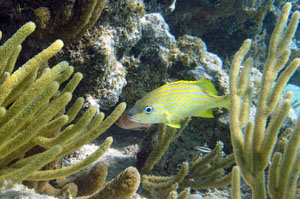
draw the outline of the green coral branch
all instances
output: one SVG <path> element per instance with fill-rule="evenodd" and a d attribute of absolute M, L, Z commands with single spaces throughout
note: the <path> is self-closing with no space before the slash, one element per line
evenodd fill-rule
<path fill-rule="evenodd" d="M 3 103 L 6 97 L 8 97 L 11 92 L 32 72 L 36 70 L 41 64 L 45 62 L 56 54 L 63 47 L 63 43 L 61 40 L 57 40 L 46 49 L 44 50 L 33 58 L 28 61 L 21 67 L 8 78 L 0 87 L 0 105 L 2 106 Z"/>
<path fill-rule="evenodd" d="M 76 88 L 80 81 L 82 80 L 83 76 L 81 73 L 76 73 L 64 88 L 62 91 L 62 93 L 69 92 L 73 93 L 73 92 Z"/>
<path fill-rule="evenodd" d="M 172 141 L 175 136 L 176 130 L 176 129 L 168 127 L 165 125 L 164 125 L 160 127 L 161 129 L 159 132 L 159 138 L 160 136 L 159 142 L 155 148 L 151 152 L 147 158 L 147 159 L 142 170 L 143 172 L 147 172 L 151 171 L 154 166 L 161 158 L 163 156 L 169 145 Z"/>
<path fill-rule="evenodd" d="M 85 131 L 83 131 L 72 141 L 63 146 L 64 149 L 63 152 L 57 155 L 57 158 L 61 158 L 66 155 L 70 153 L 76 149 L 90 142 L 95 139 L 109 128 L 112 124 L 116 122 L 116 121 L 122 114 L 126 108 L 126 103 L 120 103 L 110 115 L 102 122 L 100 122 L 104 119 L 104 114 L 98 114 L 92 123 L 91 122 L 90 128 L 86 128 Z"/>
<path fill-rule="evenodd" d="M 71 42 L 72 40 L 76 40 L 80 39 L 85 32 L 94 25 L 100 16 L 105 6 L 107 1 L 105 0 L 88 0 L 84 2 L 77 1 L 77 8 L 79 5 L 79 9 L 75 10 L 70 9 L 70 2 L 65 3 L 63 1 L 59 7 L 61 9 L 56 11 L 56 15 L 61 14 L 58 12 L 60 12 L 64 15 L 69 12 L 71 15 L 69 21 L 64 24 L 60 24 L 60 19 L 55 20 L 59 23 L 55 24 L 50 24 L 56 26 L 57 26 L 57 24 L 65 26 L 63 27 L 65 28 L 60 27 L 56 27 L 55 29 L 59 28 L 60 30 L 63 29 L 63 31 L 55 30 L 52 31 L 60 38 L 63 38 L 64 42 Z M 62 5 L 64 4 L 68 5 L 66 6 Z M 76 2 L 75 1 L 71 3 L 71 4 Z"/>
<path fill-rule="evenodd" d="M 222 153 L 223 144 L 222 142 L 218 142 L 215 148 L 208 154 L 201 156 L 194 160 L 191 164 L 187 163 L 184 163 L 176 175 L 164 177 L 165 176 L 142 175 L 142 183 L 143 189 L 147 190 L 151 195 L 152 197 L 157 198 L 167 197 L 174 198 L 178 198 L 178 194 L 176 190 L 178 189 L 182 190 L 185 189 L 189 190 L 190 188 L 197 189 L 202 189 L 220 187 L 230 184 L 231 180 L 231 172 L 225 174 L 224 168 L 227 168 L 234 164 L 234 156 L 233 154 L 223 157 L 223 151 Z"/>
<path fill-rule="evenodd" d="M 81 197 L 77 199 L 128 199 L 135 193 L 139 186 L 140 182 L 140 175 L 136 168 L 132 167 L 129 167 L 126 169 L 115 178 L 109 182 L 100 190 L 96 193 L 88 197 Z"/>
<path fill-rule="evenodd" d="M 180 185 L 180 186 L 185 187 L 190 187 L 196 189 L 202 189 L 216 187 L 221 187 L 230 184 L 231 180 L 231 172 L 225 174 L 224 168 L 227 168 L 231 166 L 235 163 L 234 157 L 233 153 L 224 157 L 222 156 L 223 143 L 219 141 L 214 149 L 210 153 L 205 155 L 206 156 L 201 156 L 194 160 L 191 164 L 190 173 L 188 174 Z"/>
<path fill-rule="evenodd" d="M 12 184 L 20 182 L 27 178 L 31 173 L 41 168 L 46 164 L 49 163 L 55 159 L 56 154 L 62 151 L 62 147 L 59 145 L 56 146 L 40 154 L 39 155 L 35 160 L 29 163 L 25 166 L 21 168 L 7 174 L 3 175 L 0 176 L 0 187 L 4 186 L 6 182 L 7 183 L 12 183 Z"/>
<path fill-rule="evenodd" d="M 98 149 L 84 160 L 74 165 L 57 169 L 55 165 L 59 159 L 91 141 L 107 130 L 120 116 L 126 108 L 126 103 L 120 103 L 114 111 L 103 121 L 104 117 L 103 113 L 96 114 L 97 108 L 92 106 L 81 116 L 75 124 L 70 124 L 80 111 L 84 103 L 83 98 L 78 98 L 68 112 L 64 115 L 64 109 L 71 99 L 73 92 L 82 78 L 82 73 L 77 73 L 69 80 L 75 69 L 66 62 L 61 62 L 52 68 L 46 68 L 38 75 L 39 67 L 60 50 L 64 44 L 59 39 L 49 47 L 31 59 L 12 74 L 11 72 L 21 48 L 20 44 L 33 30 L 35 26 L 32 22 L 26 24 L 8 41 L 0 49 L 0 63 L 3 68 L 0 78 L 1 82 L 0 89 L 0 134 L 0 188 L 16 183 L 26 181 L 26 185 L 33 187 L 39 192 L 60 196 L 67 189 L 73 190 L 71 196 L 76 196 L 77 186 L 73 183 L 68 183 L 60 190 L 51 186 L 47 181 L 51 179 L 62 178 L 80 171 L 94 162 L 105 153 L 112 143 L 112 138 L 108 137 Z M 115 198 L 129 198 L 138 188 L 140 181 L 139 172 L 134 168 L 128 168 L 113 182 L 108 183 L 100 192 L 95 194 L 98 198 L 106 193 L 111 193 L 112 188 L 119 191 Z M 104 182 L 93 189 L 89 189 L 91 194 L 104 185 L 105 176 L 97 176 Z M 59 92 L 59 85 L 68 80 L 69 81 L 61 92 Z M 95 172 L 93 174 L 97 175 L 98 167 L 94 167 Z M 1 53 L 5 53 L 6 60 L 1 59 L 5 57 Z"/>
<path fill-rule="evenodd" d="M 212 188 L 223 187 L 231 183 L 232 174 L 231 172 L 225 175 L 224 175 L 223 171 L 220 175 L 220 173 L 215 173 L 218 171 L 215 171 L 212 175 L 212 176 L 206 179 L 196 179 L 198 180 L 188 182 L 186 185 L 194 189 L 207 189 Z"/>
<path fill-rule="evenodd" d="M 49 84 L 52 82 L 57 80 L 61 78 L 61 76 L 66 74 L 65 71 L 69 69 L 69 66 L 67 62 L 61 62 L 51 69 L 44 72 L 42 76 L 38 79 L 25 91 L 23 93 L 14 103 L 9 109 L 6 114 L 4 118 L 2 118 L 0 122 L 0 126 L 2 126 L 13 117 L 20 111 L 36 96 Z"/>
<path fill-rule="evenodd" d="M 234 166 L 232 170 L 232 188 L 231 195 L 232 199 L 239 199 L 241 198 L 240 193 L 240 168 L 238 166 Z"/>
<path fill-rule="evenodd" d="M 242 176 L 246 182 L 252 189 L 252 198 L 266 198 L 265 177 L 265 170 L 269 163 L 276 143 L 279 131 L 290 110 L 292 95 L 288 92 L 280 106 L 278 102 L 283 89 L 290 78 L 300 64 L 300 59 L 296 58 L 286 66 L 289 59 L 290 52 L 288 46 L 297 29 L 300 16 L 300 12 L 294 12 L 291 17 L 288 26 L 287 24 L 291 8 L 291 3 L 286 3 L 283 7 L 281 16 L 273 32 L 269 46 L 268 56 L 264 66 L 263 77 L 258 99 L 257 110 L 254 121 L 240 122 L 249 117 L 249 110 L 243 111 L 243 107 L 246 102 L 250 106 L 251 101 L 248 95 L 242 95 L 250 89 L 249 82 L 249 71 L 245 72 L 252 64 L 244 68 L 240 74 L 239 70 L 244 59 L 250 48 L 251 40 L 246 40 L 240 49 L 234 56 L 230 72 L 230 91 L 231 95 L 230 120 L 231 139 L 235 156 L 236 162 L 240 169 Z M 299 145 L 299 138 L 293 137 L 287 147 L 289 151 L 284 153 L 282 162 L 280 154 L 275 153 L 273 163 L 270 167 L 268 186 L 268 191 L 273 198 L 291 198 L 295 197 L 296 181 L 299 177 L 298 168 L 292 163 L 297 162 L 297 149 Z M 299 120 L 292 136 L 299 136 Z M 286 186 L 291 192 L 287 197 Z M 291 174 L 292 170 L 296 173 Z M 294 178 L 288 177 L 292 175 Z M 267 122 L 270 118 L 270 122 Z"/>
<path fill-rule="evenodd" d="M 78 97 L 72 106 L 68 111 L 66 115 L 68 115 L 69 118 L 68 123 L 72 122 L 80 111 L 84 103 L 84 99 L 81 97 L 79 97 L 79 99 Z"/>
<path fill-rule="evenodd" d="M 181 183 L 184 179 L 184 177 L 188 174 L 189 168 L 189 164 L 186 162 L 185 164 L 184 162 L 180 169 L 175 176 L 165 177 L 155 177 L 151 176 L 143 175 L 143 187 L 148 190 L 154 189 L 155 190 L 170 188 L 171 187 L 175 184 L 177 184 Z"/>
<path fill-rule="evenodd" d="M 153 148 L 153 149 L 147 158 L 146 163 L 145 161 L 144 166 L 142 169 L 143 172 L 148 172 L 152 170 L 155 165 L 159 161 L 166 151 L 171 142 L 178 138 L 188 124 L 190 120 L 190 118 L 186 118 L 181 125 L 181 129 L 176 129 L 169 127 L 166 125 L 160 125 L 158 131 L 159 135 L 158 143 Z"/>
<path fill-rule="evenodd" d="M 30 23 L 27 23 L 19 29 L 17 33 L 16 33 L 9 39 L 0 47 L 0 54 L 2 55 L 0 58 L 1 68 L 0 67 L 1 72 L 1 76 L 7 66 L 8 62 L 8 61 L 12 54 L 18 47 L 26 38 L 28 36 L 34 31 L 36 27 L 34 23 L 32 22 L 28 22 Z"/>
<path fill-rule="evenodd" d="M 211 152 L 207 154 L 203 157 L 200 157 L 193 161 L 191 165 L 191 171 L 194 175 L 196 173 L 198 169 L 202 169 L 202 166 L 204 166 L 210 163 L 211 161 L 217 157 L 219 152 L 223 149 L 223 143 L 219 141 L 220 142 L 217 142 L 216 146 Z"/>
<path fill-rule="evenodd" d="M 190 193 L 190 188 L 186 188 L 180 192 L 178 196 L 178 199 L 188 199 L 188 197 Z"/>
<path fill-rule="evenodd" d="M 284 153 L 282 154 L 278 152 L 275 153 L 272 163 L 269 169 L 269 179 L 268 190 L 270 194 L 274 198 L 295 198 L 297 183 L 299 177 L 300 171 L 300 155 L 298 151 L 298 148 L 300 144 L 300 119 L 298 119 L 296 126 L 289 140 Z"/>
<path fill-rule="evenodd" d="M 71 99 L 71 95 L 70 93 L 66 93 L 61 96 L 55 100 L 55 103 L 53 103 L 38 117 L 31 121 L 31 122 L 26 129 L 25 129 L 20 133 L 12 139 L 3 144 L 0 149 L 1 157 L 4 158 L 9 155 L 13 151 L 14 151 L 20 147 L 25 143 L 31 140 L 37 133 L 42 127 L 44 125 L 54 116 L 56 115 L 58 111 L 62 109 Z"/>
<path fill-rule="evenodd" d="M 25 108 L 13 117 L 1 127 L 0 132 L 0 151 L 4 149 L 5 151 L 5 146 L 3 145 L 7 145 L 7 141 L 19 130 L 20 130 L 27 121 L 28 119 L 26 118 L 32 118 L 32 117 L 41 107 L 45 105 L 50 98 L 57 92 L 59 85 L 57 82 L 52 82 L 48 87 L 44 89 L 40 95 L 34 98 L 33 99 L 28 105 L 24 107 Z M 4 158 L 6 156 L 3 154 L 1 154 L 0 159 Z M 5 153 L 8 154 L 12 151 Z M 32 131 L 35 132 L 37 131 Z"/>
<path fill-rule="evenodd" d="M 60 128 L 64 126 L 69 122 L 70 118 L 68 115 L 62 115 L 60 116 L 55 119 L 48 122 L 40 131 L 41 134 L 53 134 L 53 133 L 58 131 Z M 35 141 L 33 140 L 37 137 L 35 137 L 32 141 Z"/>
<path fill-rule="evenodd" d="M 49 138 L 41 136 L 36 136 L 32 141 L 41 146 L 45 148 L 50 148 L 56 145 L 57 144 L 63 145 L 65 142 L 69 140 L 85 128 L 90 122 L 96 113 L 97 111 L 97 107 L 93 106 L 95 107 L 90 107 L 77 122 L 76 124 L 72 125 L 69 126 L 65 129 L 57 136 L 53 138 Z"/>
<path fill-rule="evenodd" d="M 25 179 L 30 180 L 36 181 L 49 180 L 56 179 L 68 176 L 78 172 L 83 169 L 87 167 L 86 166 L 91 164 L 100 158 L 107 150 L 111 145 L 113 140 L 111 136 L 105 139 L 105 140 L 99 147 L 95 152 L 90 155 L 85 159 L 71 166 L 61 168 L 61 169 L 52 170 L 46 171 L 48 170 L 38 171 L 33 172 Z"/>
<path fill-rule="evenodd" d="M 1 67 L 3 67 L 1 70 L 0 81 L 1 84 L 7 79 L 13 70 L 14 67 L 19 54 L 22 48 L 21 45 L 18 45 L 16 49 L 12 52 L 8 60 L 7 61 L 6 66 L 5 64 Z M 1 60 L 0 62 L 1 64 Z"/>

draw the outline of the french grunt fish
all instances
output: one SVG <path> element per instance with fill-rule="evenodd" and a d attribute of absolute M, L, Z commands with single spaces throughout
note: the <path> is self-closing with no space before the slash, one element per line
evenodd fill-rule
<path fill-rule="evenodd" d="M 223 107 L 229 110 L 230 100 L 229 95 L 222 96 L 218 96 L 215 87 L 209 80 L 202 79 L 197 81 L 178 81 L 166 84 L 150 92 L 140 99 L 136 103 L 128 112 L 128 119 L 136 123 L 150 124 L 155 123 L 163 123 L 174 128 L 181 128 L 181 122 L 188 117 L 196 117 L 213 118 L 212 108 Z"/>

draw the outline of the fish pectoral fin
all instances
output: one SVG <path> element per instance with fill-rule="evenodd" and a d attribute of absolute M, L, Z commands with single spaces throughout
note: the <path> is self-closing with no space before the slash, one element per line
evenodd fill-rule
<path fill-rule="evenodd" d="M 163 123 L 171 127 L 176 128 L 180 128 L 181 126 L 181 121 L 185 119 L 182 115 L 172 113 L 168 112 L 165 112 L 166 121 L 167 122 Z"/>
<path fill-rule="evenodd" d="M 212 112 L 212 109 L 207 109 L 207 110 L 203 112 L 202 110 L 201 112 L 197 114 L 197 113 L 194 115 L 191 116 L 197 117 L 210 118 L 214 118 L 214 116 Z"/>

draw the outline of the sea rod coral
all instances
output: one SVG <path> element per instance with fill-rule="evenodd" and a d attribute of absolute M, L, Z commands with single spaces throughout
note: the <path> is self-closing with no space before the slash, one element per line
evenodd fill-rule
<path fill-rule="evenodd" d="M 300 157 L 298 148 L 300 143 L 300 123 L 299 119 L 283 154 L 275 151 L 272 159 L 272 153 L 276 144 L 279 131 L 290 110 L 291 105 L 292 93 L 287 93 L 281 104 L 279 102 L 281 94 L 288 81 L 300 64 L 300 59 L 296 58 L 288 63 L 291 52 L 288 47 L 294 35 L 298 25 L 300 13 L 297 11 L 292 14 L 288 23 L 291 7 L 291 3 L 287 3 L 283 6 L 281 15 L 273 32 L 269 45 L 268 56 L 264 66 L 262 83 L 258 99 L 257 110 L 254 121 L 249 120 L 249 109 L 251 101 L 251 89 L 249 85 L 249 78 L 250 70 L 253 64 L 253 59 L 250 57 L 245 60 L 244 67 L 240 72 L 240 66 L 249 50 L 251 45 L 251 40 L 246 40 L 238 52 L 236 53 L 232 62 L 230 74 L 230 91 L 231 95 L 230 120 L 231 138 L 236 161 L 238 167 L 235 168 L 234 175 L 235 183 L 238 175 L 239 169 L 245 182 L 252 187 L 252 199 L 263 199 L 267 197 L 266 193 L 265 171 L 268 165 L 269 167 L 267 186 L 267 190 L 271 198 L 276 198 L 280 199 L 289 198 L 299 198 L 299 194 L 296 197 L 297 181 L 299 179 L 300 167 Z M 234 187 L 234 197 L 239 198 L 235 184 Z"/>
<path fill-rule="evenodd" d="M 158 140 L 144 163 L 142 170 L 142 185 L 145 195 L 151 195 L 151 198 L 159 199 L 162 198 L 183 199 L 187 199 L 190 194 L 191 189 L 195 190 L 222 187 L 230 184 L 231 178 L 231 172 L 226 172 L 225 169 L 231 167 L 235 162 L 233 153 L 225 156 L 223 150 L 223 142 L 217 142 L 216 147 L 210 152 L 204 155 L 200 152 L 199 156 L 195 157 L 193 161 L 187 162 L 188 161 L 182 163 L 180 168 L 175 175 L 167 176 L 153 175 L 149 174 L 153 168 L 158 162 L 164 154 L 168 148 L 170 143 L 179 137 L 182 132 L 189 122 L 190 118 L 185 120 L 180 129 L 170 127 L 164 124 L 160 124 L 158 131 Z"/>
<path fill-rule="evenodd" d="M 21 50 L 21 44 L 35 29 L 34 22 L 28 22 L 23 26 L 8 40 L 0 48 L 0 162 L 0 189 L 8 188 L 13 184 L 22 182 L 27 185 L 36 188 L 36 191 L 57 196 L 64 195 L 49 184 L 48 180 L 62 178 L 78 172 L 94 162 L 108 149 L 113 141 L 112 137 L 108 137 L 95 152 L 82 161 L 73 165 L 61 168 L 54 166 L 57 161 L 66 155 L 93 140 L 108 129 L 119 117 L 126 108 L 126 103 L 120 103 L 112 113 L 104 119 L 104 113 L 97 114 L 97 107 L 89 107 L 75 123 L 71 124 L 80 111 L 83 105 L 83 98 L 78 98 L 68 111 L 64 113 L 65 108 L 72 98 L 72 94 L 82 77 L 81 73 L 75 73 L 60 91 L 61 84 L 67 81 L 73 73 L 73 67 L 64 61 L 51 68 L 44 69 L 43 65 L 63 47 L 63 42 L 58 40 L 13 72 L 16 60 Z M 99 187 L 100 191 L 96 190 L 89 190 L 87 198 L 101 198 L 103 194 L 107 194 L 119 191 L 119 195 L 111 195 L 121 199 L 129 198 L 138 188 L 140 180 L 139 172 L 134 167 L 129 167 L 115 179 L 105 185 Z M 71 190 L 72 197 L 76 197 L 79 179 L 66 185 L 65 190 Z M 80 195 L 84 195 L 83 191 L 79 190 Z M 93 170 L 98 169 L 97 164 Z"/>

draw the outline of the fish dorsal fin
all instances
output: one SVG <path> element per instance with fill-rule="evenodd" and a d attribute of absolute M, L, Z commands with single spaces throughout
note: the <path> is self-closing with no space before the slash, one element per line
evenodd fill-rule
<path fill-rule="evenodd" d="M 201 112 L 198 114 L 196 113 L 191 116 L 197 117 L 210 118 L 214 118 L 214 115 L 212 113 L 212 109 L 207 109 L 206 111 L 202 112 Z"/>
<path fill-rule="evenodd" d="M 216 97 L 218 93 L 213 83 L 206 79 L 200 79 L 202 80 L 192 81 L 188 81 L 184 80 L 173 82 L 165 85 L 173 85 L 184 84 L 195 85 L 199 87 L 207 93 L 214 95 L 216 95 Z"/>
<path fill-rule="evenodd" d="M 193 84 L 198 86 L 206 92 L 213 95 L 217 95 L 218 94 L 216 89 L 213 83 L 206 79 L 200 79 L 202 80 L 194 81 L 193 80 Z"/>

